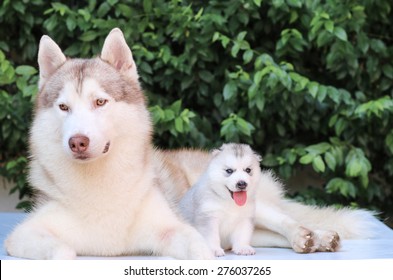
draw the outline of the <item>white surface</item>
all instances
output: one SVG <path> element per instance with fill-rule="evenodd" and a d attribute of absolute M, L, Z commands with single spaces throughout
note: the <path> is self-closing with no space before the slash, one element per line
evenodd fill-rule
<path fill-rule="evenodd" d="M 301 254 L 295 253 L 292 249 L 282 248 L 256 248 L 257 254 L 253 256 L 238 256 L 228 252 L 226 256 L 218 259 L 223 260 L 231 260 L 235 259 L 244 260 L 250 259 L 255 260 L 341 260 L 379 259 L 393 259 L 393 231 L 382 223 L 376 220 L 378 227 L 378 233 L 376 237 L 372 239 L 362 240 L 343 240 L 341 248 L 339 252 L 331 253 L 323 253 Z M 8 256 L 5 251 L 3 245 L 6 237 L 12 230 L 14 226 L 22 221 L 26 215 L 22 213 L 0 213 L 0 240 L 1 244 L 0 251 L 0 259 L 18 259 Z M 173 259 L 169 257 L 141 256 L 127 256 L 112 258 L 101 258 L 93 257 L 78 257 L 78 259 L 103 259 L 136 260 L 159 259 Z"/>

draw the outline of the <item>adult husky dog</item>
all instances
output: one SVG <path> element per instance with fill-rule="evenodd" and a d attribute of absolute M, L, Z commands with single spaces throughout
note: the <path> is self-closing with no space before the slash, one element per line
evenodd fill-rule
<path fill-rule="evenodd" d="M 159 255 L 168 255 L 183 259 L 204 259 L 213 257 L 203 238 L 194 228 L 180 220 L 171 209 L 157 185 L 157 176 L 154 166 L 154 150 L 151 143 L 151 125 L 149 113 L 146 109 L 145 98 L 139 85 L 137 71 L 131 53 L 120 30 L 115 28 L 107 37 L 100 57 L 88 60 L 76 59 L 66 59 L 59 47 L 47 36 L 42 37 L 39 48 L 38 61 L 40 70 L 39 91 L 33 124 L 31 129 L 30 146 L 31 150 L 30 181 L 34 187 L 46 196 L 26 221 L 19 225 L 6 241 L 6 249 L 11 256 L 39 259 L 69 259 L 79 255 L 92 255 L 109 256 L 142 253 L 151 253 Z"/>
<path fill-rule="evenodd" d="M 261 173 L 260 164 L 261 157 L 253 151 L 249 145 L 243 144 L 230 143 L 223 145 L 219 148 L 212 151 L 212 157 L 205 171 L 194 185 L 188 190 L 179 203 L 179 208 L 183 217 L 199 230 L 216 256 L 225 256 L 224 249 L 231 249 L 235 254 L 242 255 L 251 255 L 255 254 L 255 250 L 250 245 L 254 227 L 255 206 L 257 189 Z"/>
<path fill-rule="evenodd" d="M 30 146 L 31 158 L 29 179 L 32 186 L 40 193 L 42 198 L 28 218 L 14 229 L 5 242 L 6 251 L 13 256 L 38 259 L 69 259 L 81 255 L 110 256 L 143 253 L 151 253 L 185 259 L 202 259 L 214 257 L 202 236 L 192 227 L 179 219 L 173 208 L 189 186 L 193 185 L 204 170 L 209 160 L 209 155 L 201 151 L 155 151 L 151 142 L 152 127 L 144 96 L 139 83 L 137 71 L 131 52 L 120 30 L 115 28 L 107 36 L 100 56 L 92 59 L 67 59 L 54 41 L 47 36 L 42 37 L 39 48 L 38 59 L 40 72 L 39 89 L 33 122 L 30 133 Z M 369 227 L 370 215 L 366 211 L 334 210 L 329 208 L 319 209 L 284 200 L 282 186 L 269 172 L 261 175 L 258 189 L 255 220 L 257 228 L 253 234 L 253 246 L 291 246 L 296 252 L 333 251 L 339 247 L 339 236 L 345 238 L 367 237 L 370 233 Z"/>

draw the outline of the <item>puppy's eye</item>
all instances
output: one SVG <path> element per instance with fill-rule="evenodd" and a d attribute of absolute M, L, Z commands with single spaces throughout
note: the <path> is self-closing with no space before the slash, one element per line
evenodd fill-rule
<path fill-rule="evenodd" d="M 103 98 L 100 98 L 96 100 L 96 105 L 97 107 L 101 107 L 107 104 L 108 102 L 108 100 Z"/>
<path fill-rule="evenodd" d="M 228 169 L 225 170 L 226 173 L 230 175 L 231 174 L 234 172 L 233 169 L 228 168 Z"/>
<path fill-rule="evenodd" d="M 246 168 L 244 171 L 249 174 L 250 174 L 252 170 L 250 168 Z"/>
<path fill-rule="evenodd" d="M 63 104 L 59 104 L 59 109 L 62 111 L 68 112 L 69 111 L 69 107 L 66 105 L 62 103 Z"/>

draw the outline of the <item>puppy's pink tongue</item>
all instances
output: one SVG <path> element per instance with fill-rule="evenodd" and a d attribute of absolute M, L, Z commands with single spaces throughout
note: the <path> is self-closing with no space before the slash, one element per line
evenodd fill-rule
<path fill-rule="evenodd" d="M 235 202 L 238 206 L 242 206 L 246 203 L 247 199 L 247 192 L 245 191 L 241 191 L 237 192 L 233 192 L 233 198 Z"/>

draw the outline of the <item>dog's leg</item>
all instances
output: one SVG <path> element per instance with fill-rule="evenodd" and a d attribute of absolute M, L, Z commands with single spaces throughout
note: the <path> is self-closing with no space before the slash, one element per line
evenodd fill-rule
<path fill-rule="evenodd" d="M 301 253 L 306 253 L 315 252 L 319 247 L 316 240 L 313 232 L 303 226 L 298 222 L 292 218 L 281 211 L 276 207 L 261 203 L 257 203 L 256 214 L 256 226 L 263 229 L 264 228 L 278 233 L 282 235 L 288 239 L 290 245 L 296 252 Z"/>
<path fill-rule="evenodd" d="M 267 229 L 255 228 L 253 232 L 251 241 L 251 245 L 255 247 L 274 247 L 287 248 L 291 248 L 291 246 L 288 239 L 286 238 L 282 235 Z"/>
<path fill-rule="evenodd" d="M 232 250 L 235 254 L 242 255 L 254 255 L 256 252 L 254 248 L 250 246 L 251 238 L 253 231 L 253 224 L 251 220 L 250 219 L 246 219 L 239 224 L 238 224 L 236 228 L 233 232 L 231 236 L 232 244 Z"/>
<path fill-rule="evenodd" d="M 178 221 L 172 221 L 161 229 L 157 239 L 155 238 L 157 242 L 156 246 L 154 251 L 161 255 L 165 255 L 174 257 L 180 259 L 211 259 L 214 257 L 204 238 L 197 232 L 195 228 L 187 224 L 182 223 Z"/>
<path fill-rule="evenodd" d="M 213 259 L 214 256 L 202 235 L 193 227 L 186 223 L 181 221 L 179 217 L 174 213 L 161 193 L 157 189 L 153 189 L 149 195 L 144 201 L 144 207 L 149 211 L 141 212 L 135 221 L 136 228 L 131 229 L 130 244 L 129 250 L 132 253 L 136 251 L 143 252 L 151 251 L 154 255 L 169 256 L 179 259 Z"/>
<path fill-rule="evenodd" d="M 198 219 L 198 220 L 195 225 L 198 230 L 206 240 L 209 246 L 216 257 L 220 257 L 225 255 L 224 249 L 221 246 L 220 236 L 219 229 L 219 222 L 218 218 L 215 218 L 211 217 L 207 218 L 203 216 L 202 215 L 203 219 Z"/>
<path fill-rule="evenodd" d="M 15 229 L 5 241 L 5 248 L 8 254 L 15 257 L 34 259 L 76 259 L 76 252 L 71 248 L 54 236 L 50 231 L 45 228 L 45 226 L 40 224 L 39 221 L 35 222 L 28 220 L 15 228 Z"/>

